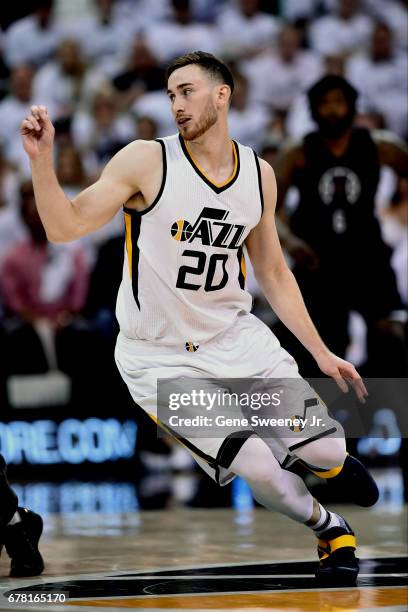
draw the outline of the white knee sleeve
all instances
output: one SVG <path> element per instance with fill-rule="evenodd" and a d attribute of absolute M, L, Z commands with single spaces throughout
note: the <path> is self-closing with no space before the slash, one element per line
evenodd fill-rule
<path fill-rule="evenodd" d="M 252 436 L 245 443 L 230 466 L 231 471 L 240 476 L 249 484 L 256 500 L 266 508 L 280 512 L 293 519 L 300 522 L 305 522 L 310 519 L 313 509 L 313 498 L 300 477 L 292 473 L 282 469 L 278 462 L 264 441 L 257 436 Z"/>
<path fill-rule="evenodd" d="M 298 449 L 297 448 L 296 454 L 299 458 L 312 465 L 325 469 L 330 469 L 342 466 L 345 460 L 347 454 L 346 447 L 346 443 L 344 438 L 326 437 L 309 443 Z"/>

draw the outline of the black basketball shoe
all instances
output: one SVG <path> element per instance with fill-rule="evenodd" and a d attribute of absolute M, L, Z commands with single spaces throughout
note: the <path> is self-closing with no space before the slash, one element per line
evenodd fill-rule
<path fill-rule="evenodd" d="M 21 521 L 12 525 L 7 525 L 2 531 L 2 541 L 8 554 L 11 559 L 10 574 L 11 577 L 22 577 L 35 576 L 41 574 L 44 568 L 44 563 L 41 555 L 38 549 L 38 543 L 42 533 L 43 527 L 43 522 L 41 516 L 25 508 L 18 507 L 17 511 L 21 519 Z"/>
<path fill-rule="evenodd" d="M 335 477 L 326 479 L 328 486 L 334 488 L 337 494 L 341 495 L 342 499 L 345 503 L 350 502 L 363 507 L 369 507 L 374 505 L 378 502 L 379 494 L 378 487 L 374 479 L 368 470 L 361 461 L 347 453 L 344 464 L 340 472 Z"/>
<path fill-rule="evenodd" d="M 355 533 L 341 516 L 342 521 L 342 525 L 330 528 L 320 534 L 318 542 L 319 567 L 316 573 L 316 577 L 319 583 L 323 586 L 329 587 L 344 586 L 355 586 L 359 570 L 359 559 L 355 557 L 356 543 Z"/>

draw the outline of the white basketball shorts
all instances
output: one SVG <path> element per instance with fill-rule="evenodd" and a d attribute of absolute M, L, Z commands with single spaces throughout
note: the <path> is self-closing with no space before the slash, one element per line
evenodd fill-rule
<path fill-rule="evenodd" d="M 296 399 L 304 405 L 309 401 L 308 416 L 323 420 L 323 426 L 310 430 L 288 431 L 288 435 L 264 439 L 283 468 L 289 465 L 296 459 L 296 449 L 314 440 L 328 436 L 343 437 L 344 433 L 341 425 L 328 414 L 326 406 L 308 383 L 301 378 L 296 362 L 286 350 L 282 348 L 277 338 L 265 324 L 252 314 L 242 313 L 237 318 L 233 325 L 210 340 L 194 348 L 183 345 L 165 345 L 158 342 L 128 338 L 119 332 L 115 352 L 115 358 L 118 369 L 130 392 L 135 403 L 157 422 L 157 379 L 206 378 L 259 378 L 298 379 L 302 392 Z M 225 485 L 235 476 L 228 469 L 239 450 L 249 436 L 258 434 L 255 428 L 232 427 L 226 437 L 203 437 L 185 438 L 178 435 L 178 439 L 192 454 L 201 467 L 219 484 Z M 290 406 L 288 417 L 300 413 L 300 406 Z"/>

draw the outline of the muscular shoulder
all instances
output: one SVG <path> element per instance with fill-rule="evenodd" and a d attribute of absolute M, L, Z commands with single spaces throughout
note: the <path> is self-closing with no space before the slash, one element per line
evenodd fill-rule
<path fill-rule="evenodd" d="M 109 162 L 106 166 L 102 174 L 102 179 L 126 185 L 129 189 L 129 193 L 134 194 L 145 191 L 145 185 L 155 181 L 155 177 L 162 172 L 162 153 L 161 145 L 155 141 L 136 140 L 132 142 L 119 151 Z"/>
<path fill-rule="evenodd" d="M 155 141 L 136 140 L 127 145 L 116 154 L 107 165 L 105 171 L 112 172 L 131 173 L 137 176 L 161 161 L 161 147 L 159 143 Z"/>

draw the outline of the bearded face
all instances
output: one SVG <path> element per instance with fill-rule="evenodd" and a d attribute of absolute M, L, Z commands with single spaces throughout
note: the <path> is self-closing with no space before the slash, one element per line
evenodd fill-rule
<path fill-rule="evenodd" d="M 224 86 L 199 66 L 190 64 L 174 71 L 169 77 L 167 94 L 170 100 L 172 113 L 181 136 L 184 140 L 189 141 L 195 140 L 207 132 L 222 118 L 226 117 L 229 99 L 226 95 L 226 91 L 219 89 Z"/>
<path fill-rule="evenodd" d="M 317 122 L 319 127 L 322 134 L 329 139 L 335 139 L 340 137 L 347 132 L 348 129 L 352 126 L 355 114 L 353 109 L 353 111 L 349 111 L 344 115 L 340 117 L 336 116 L 317 117 Z"/>
<path fill-rule="evenodd" d="M 202 112 L 196 119 L 193 117 L 184 122 L 178 122 L 179 131 L 184 140 L 190 141 L 198 138 L 207 132 L 218 120 L 218 114 L 210 95 L 206 104 Z"/>
<path fill-rule="evenodd" d="M 344 92 L 338 89 L 333 89 L 322 96 L 320 101 L 317 105 L 314 117 L 324 137 L 335 139 L 342 136 L 352 125 L 355 113 L 354 105 L 351 105 Z"/>

